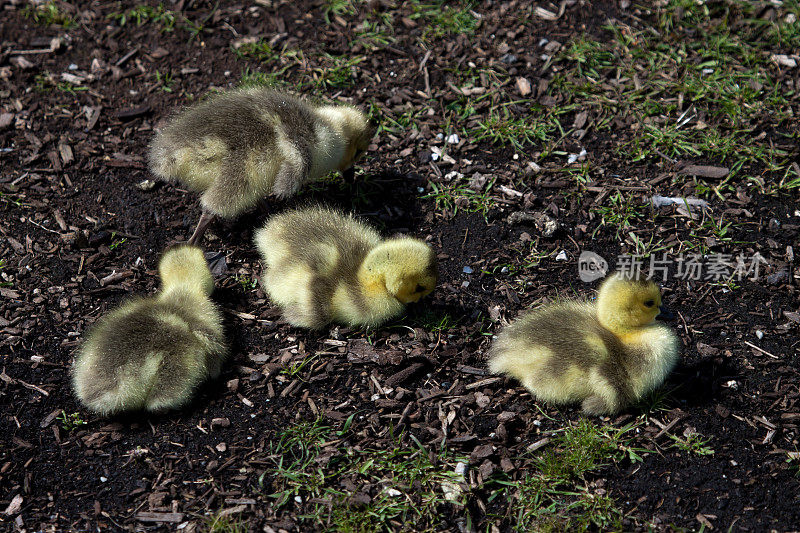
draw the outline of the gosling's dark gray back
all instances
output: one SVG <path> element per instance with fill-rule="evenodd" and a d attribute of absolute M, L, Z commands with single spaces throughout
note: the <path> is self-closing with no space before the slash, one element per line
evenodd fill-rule
<path fill-rule="evenodd" d="M 160 358 L 155 380 L 147 401 L 147 405 L 167 403 L 176 407 L 190 398 L 191 390 L 206 377 L 206 372 L 186 372 L 191 367 L 196 367 L 198 363 L 211 372 L 217 372 L 222 359 L 207 360 L 209 351 L 214 351 L 216 356 L 224 351 L 219 332 L 209 326 L 208 317 L 204 320 L 198 311 L 196 298 L 182 296 L 178 294 L 168 299 L 146 298 L 127 304 L 98 324 L 90 334 L 87 342 L 95 352 L 93 373 L 98 379 L 85 381 L 84 400 L 90 404 L 102 398 L 111 388 L 142 371 L 146 362 L 156 357 Z M 137 405 L 130 408 L 142 408 Z"/>
<path fill-rule="evenodd" d="M 239 152 L 258 147 L 274 145 L 276 141 L 275 124 L 268 119 L 268 115 L 277 116 L 282 126 L 305 159 L 309 161 L 311 146 L 315 140 L 314 125 L 318 119 L 307 104 L 294 96 L 270 89 L 250 89 L 229 92 L 214 96 L 182 113 L 162 131 L 171 143 L 178 145 L 195 143 L 207 137 L 214 137 L 223 141 L 231 152 Z"/>
<path fill-rule="evenodd" d="M 621 401 L 627 403 L 634 396 L 630 384 L 630 373 L 638 371 L 644 363 L 644 355 L 624 346 L 614 334 L 602 326 L 591 307 L 579 304 L 557 304 L 541 312 L 533 312 L 521 318 L 505 329 L 498 338 L 497 348 L 501 350 L 505 340 L 516 345 L 524 344 L 541 346 L 549 350 L 553 355 L 547 359 L 545 368 L 547 376 L 558 375 L 566 375 L 571 365 L 587 370 L 594 368 L 605 378 L 617 392 Z M 608 352 L 608 357 L 604 360 L 597 360 L 597 347 L 586 341 L 592 338 L 600 340 Z"/>

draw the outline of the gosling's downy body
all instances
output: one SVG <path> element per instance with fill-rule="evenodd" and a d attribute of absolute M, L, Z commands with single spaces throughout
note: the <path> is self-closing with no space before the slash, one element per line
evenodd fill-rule
<path fill-rule="evenodd" d="M 149 164 L 153 173 L 163 179 L 178 181 L 190 189 L 200 193 L 203 215 L 189 242 L 196 245 L 214 216 L 234 218 L 251 209 L 262 199 L 270 194 L 282 199 L 294 195 L 305 183 L 315 180 L 335 170 L 346 171 L 367 148 L 377 129 L 360 110 L 350 106 L 312 105 L 286 93 L 266 88 L 252 88 L 232 91 L 218 95 L 185 110 L 170 122 L 152 141 L 149 152 Z"/>
<path fill-rule="evenodd" d="M 285 320 L 295 326 L 318 330 L 332 322 L 355 326 L 376 326 L 401 313 L 407 303 L 415 302 L 432 291 L 437 281 L 436 257 L 432 248 L 421 240 L 410 238 L 395 238 L 383 240 L 374 229 L 350 216 L 331 209 L 314 207 L 284 213 L 270 219 L 265 226 L 255 233 L 254 239 L 265 266 L 261 281 L 273 302 L 282 308 Z"/>
<path fill-rule="evenodd" d="M 582 403 L 583 411 L 589 414 L 613 414 L 624 408 L 661 384 L 677 362 L 679 354 L 679 340 L 670 328 L 655 321 L 662 300 L 658 285 L 649 281 L 638 281 L 614 275 L 603 281 L 595 302 L 568 301 L 545 306 L 524 315 L 500 332 L 489 352 L 489 366 L 492 372 L 511 376 L 519 380 L 536 398 L 552 404 Z"/>
<path fill-rule="evenodd" d="M 180 407 L 190 400 L 196 388 L 209 377 L 218 376 L 227 351 L 220 312 L 209 297 L 213 289 L 213 280 L 200 248 L 183 245 L 167 250 L 158 265 L 163 288 L 156 296 L 132 300 L 113 311 L 92 328 L 79 351 L 72 369 L 72 382 L 77 397 L 89 409 L 102 415 L 141 410 L 157 412 Z"/>

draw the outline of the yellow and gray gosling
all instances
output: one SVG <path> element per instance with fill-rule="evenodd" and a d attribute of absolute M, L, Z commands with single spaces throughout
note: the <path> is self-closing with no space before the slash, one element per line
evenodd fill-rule
<path fill-rule="evenodd" d="M 180 113 L 153 140 L 149 149 L 149 165 L 152 172 L 163 180 L 179 181 L 188 188 L 201 194 L 202 216 L 189 243 L 198 244 L 213 217 L 234 218 L 255 207 L 259 201 L 270 194 L 282 199 L 292 196 L 306 183 L 317 179 L 335 170 L 346 171 L 365 152 L 377 128 L 359 109 L 343 105 L 312 105 L 286 93 L 266 88 L 253 88 L 232 91 L 215 96 Z"/>
<path fill-rule="evenodd" d="M 227 353 L 224 337 L 221 314 L 209 297 L 213 289 L 213 279 L 201 250 L 196 247 L 184 245 L 169 249 L 160 260 L 159 269 L 162 287 L 158 295 L 133 300 L 117 308 L 93 327 L 78 352 L 72 371 L 73 386 L 78 399 L 90 410 L 105 416 L 121 412 L 142 410 L 156 412 L 179 408 L 191 399 L 197 386 L 210 377 L 217 377 Z"/>
<path fill-rule="evenodd" d="M 376 326 L 400 314 L 406 304 L 417 301 L 434 290 L 437 279 L 436 257 L 433 249 L 422 240 L 411 238 L 393 238 L 384 240 L 374 229 L 348 215 L 327 208 L 314 207 L 282 213 L 272 218 L 255 233 L 254 240 L 265 266 L 261 282 L 273 302 L 282 308 L 284 318 L 294 326 L 319 330 L 331 322 L 354 326 Z"/>
<path fill-rule="evenodd" d="M 582 403 L 583 411 L 589 414 L 613 414 L 624 408 L 661 384 L 677 362 L 679 355 L 679 341 L 672 329 L 655 321 L 661 304 L 661 294 L 657 285 L 650 281 L 636 281 L 616 274 L 606 279 L 601 286 L 595 303 L 571 301 L 548 305 L 525 314 L 499 333 L 489 352 L 489 366 L 492 372 L 517 378 L 537 399 L 553 404 Z"/>

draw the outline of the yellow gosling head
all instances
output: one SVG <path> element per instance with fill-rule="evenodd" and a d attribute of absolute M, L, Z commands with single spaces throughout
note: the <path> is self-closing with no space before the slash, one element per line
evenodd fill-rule
<path fill-rule="evenodd" d="M 362 273 L 366 278 L 366 284 L 368 288 L 372 285 L 383 285 L 388 293 L 404 304 L 415 302 L 432 292 L 436 284 L 438 277 L 435 254 L 433 249 L 422 240 L 410 238 L 398 238 L 387 240 L 375 247 L 368 255 L 362 267 Z"/>
<path fill-rule="evenodd" d="M 598 318 L 602 325 L 615 332 L 623 332 L 651 324 L 660 312 L 661 298 L 661 293 L 659 288 L 653 281 L 632 279 L 619 274 L 615 274 L 606 279 L 600 287 L 597 298 L 597 308 Z"/>
<path fill-rule="evenodd" d="M 209 269 L 202 251 L 199 247 L 188 245 L 180 245 L 167 249 L 159 263 L 159 274 L 162 281 L 162 291 L 167 291 L 174 288 L 181 288 L 208 296 L 213 292 L 214 285 L 213 278 Z"/>
<path fill-rule="evenodd" d="M 348 106 L 330 106 L 323 109 L 325 113 L 331 120 L 336 128 L 340 129 L 346 142 L 344 155 L 337 170 L 344 171 L 351 167 L 366 151 L 377 130 L 377 125 L 366 116 L 363 112 L 356 108 Z"/>

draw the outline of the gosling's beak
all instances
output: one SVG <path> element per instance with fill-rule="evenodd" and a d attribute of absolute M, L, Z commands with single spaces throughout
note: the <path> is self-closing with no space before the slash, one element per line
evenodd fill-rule
<path fill-rule="evenodd" d="M 664 306 L 660 306 L 659 309 L 659 313 L 656 318 L 661 318 L 665 320 L 671 320 L 675 318 L 675 316 L 669 309 Z"/>

